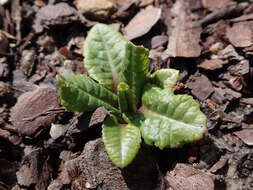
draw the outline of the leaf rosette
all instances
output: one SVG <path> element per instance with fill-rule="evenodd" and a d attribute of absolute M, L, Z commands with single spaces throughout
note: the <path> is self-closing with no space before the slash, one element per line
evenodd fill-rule
<path fill-rule="evenodd" d="M 106 119 L 102 127 L 102 136 L 107 153 L 114 164 L 121 168 L 125 167 L 133 161 L 141 145 L 142 137 L 147 145 L 154 145 L 162 149 L 169 147 L 174 148 L 180 147 L 187 143 L 201 139 L 206 130 L 206 117 L 200 110 L 198 103 L 190 95 L 175 95 L 172 89 L 176 84 L 179 77 L 179 72 L 174 69 L 161 69 L 148 76 L 148 50 L 142 46 L 136 46 L 130 42 L 125 40 L 121 34 L 108 26 L 104 24 L 96 24 L 89 32 L 84 44 L 84 62 L 90 77 L 83 75 L 61 76 L 57 76 L 58 85 L 61 98 L 61 103 L 68 111 L 79 112 L 91 111 L 102 106 L 109 110 L 111 114 Z"/>

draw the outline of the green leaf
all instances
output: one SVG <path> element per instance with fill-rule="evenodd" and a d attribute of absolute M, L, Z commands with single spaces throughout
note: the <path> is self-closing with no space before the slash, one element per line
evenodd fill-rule
<path fill-rule="evenodd" d="M 117 104 L 117 96 L 108 90 L 91 79 L 85 75 L 71 75 L 67 76 L 57 75 L 57 79 L 61 100 L 61 104 L 66 107 L 68 111 L 79 112 L 92 111 L 98 107 L 103 106 L 107 109 L 113 112 L 114 114 L 119 115 L 121 114 L 119 110 L 113 107 L 113 106 Z"/>
<path fill-rule="evenodd" d="M 125 83 L 123 83 L 121 82 L 118 86 L 117 91 L 118 97 L 118 101 L 119 107 L 122 113 L 123 112 L 129 112 L 129 104 L 127 98 L 129 96 L 130 92 L 130 90 L 129 86 Z"/>
<path fill-rule="evenodd" d="M 140 110 L 139 109 L 140 114 L 131 114 L 127 115 L 124 119 L 133 124 L 140 127 L 141 133 L 146 143 L 151 145 L 153 144 L 161 149 L 168 147 L 174 148 L 179 147 L 187 143 L 201 139 L 203 135 L 206 130 L 206 117 L 200 110 L 198 103 L 194 101 L 193 97 L 186 95 L 174 95 L 171 89 L 162 89 L 153 85 L 147 84 L 144 89 L 144 93 L 142 97 L 142 101 L 143 105 Z"/>
<path fill-rule="evenodd" d="M 142 46 L 136 46 L 130 42 L 127 42 L 126 47 L 126 54 L 123 67 L 123 71 L 120 79 L 127 84 L 130 88 L 131 93 L 129 94 L 128 98 L 130 105 L 131 111 L 136 112 L 140 100 L 143 87 L 146 81 L 146 76 L 148 72 L 148 64 L 149 60 L 148 57 L 149 51 L 145 48 Z"/>
<path fill-rule="evenodd" d="M 162 69 L 153 73 L 149 78 L 149 82 L 152 82 L 150 83 L 155 84 L 162 88 L 168 88 L 172 89 L 175 85 L 177 82 L 179 78 L 179 71 L 174 69 Z"/>
<path fill-rule="evenodd" d="M 109 116 L 104 123 L 102 133 L 105 146 L 107 152 L 110 158 L 115 165 L 122 168 L 128 166 L 126 165 L 130 164 L 137 154 L 140 147 L 141 140 L 141 136 L 139 128 L 133 125 L 129 124 L 128 125 L 124 124 L 119 124 L 115 116 Z"/>
<path fill-rule="evenodd" d="M 118 32 L 112 28 L 107 25 L 103 24 L 96 24 L 89 32 L 84 44 L 84 52 L 83 54 L 85 58 L 84 62 L 90 76 L 101 84 L 105 87 L 115 92 L 120 81 L 120 77 L 118 73 L 122 71 L 122 66 L 125 56 L 125 51 L 126 41 L 122 35 Z"/>

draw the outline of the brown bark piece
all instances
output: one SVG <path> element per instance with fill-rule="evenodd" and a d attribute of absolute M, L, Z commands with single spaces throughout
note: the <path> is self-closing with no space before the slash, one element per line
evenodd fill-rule
<path fill-rule="evenodd" d="M 199 45 L 200 39 L 201 28 L 198 24 L 194 24 L 191 20 L 191 18 L 189 14 L 188 13 L 188 9 L 189 5 L 187 1 L 181 0 L 177 0 L 172 9 L 172 13 L 175 18 L 172 21 L 172 29 L 170 33 L 169 40 L 168 48 L 165 52 L 171 57 L 198 57 L 200 54 L 201 50 L 201 46 Z"/>
<path fill-rule="evenodd" d="M 142 149 L 139 153 L 135 159 L 133 163 L 126 168 L 122 170 L 112 164 L 109 157 L 106 152 L 104 145 L 101 139 L 97 139 L 89 142 L 85 145 L 83 153 L 78 157 L 65 163 L 67 170 L 72 179 L 72 189 L 95 189 L 126 190 L 153 190 L 157 176 L 156 164 L 152 158 L 147 150 Z"/>
<path fill-rule="evenodd" d="M 37 85 L 27 81 L 26 77 L 22 71 L 20 70 L 17 70 L 13 71 L 13 82 L 12 86 L 14 90 L 14 95 L 15 97 L 19 97 L 22 93 L 35 90 L 38 86 Z"/>
<path fill-rule="evenodd" d="M 150 31 L 150 30 L 157 22 L 160 19 L 161 15 L 161 10 L 160 8 L 156 8 L 152 6 L 149 6 L 145 9 L 140 11 L 128 24 L 125 28 L 124 33 L 125 33 L 125 37 L 127 40 L 131 40 L 139 37 L 144 35 L 145 34 Z"/>
<path fill-rule="evenodd" d="M 7 48 L 8 44 L 8 39 L 4 33 L 4 31 L 3 33 L 0 29 L 0 53 L 6 53 Z"/>
<path fill-rule="evenodd" d="M 60 105 L 60 99 L 56 89 L 54 87 L 45 85 L 39 87 L 35 90 L 31 92 L 27 92 L 21 95 L 18 99 L 18 101 L 11 111 L 11 119 L 10 119 L 15 128 L 16 127 L 19 133 L 23 135 L 33 136 L 37 134 L 41 130 L 46 127 L 50 126 L 51 123 L 54 122 L 56 116 L 54 113 L 55 110 L 59 109 Z"/>
<path fill-rule="evenodd" d="M 96 111 L 86 113 L 84 114 L 80 114 L 76 116 L 72 119 L 71 124 L 67 131 L 66 136 L 71 136 L 74 134 L 79 134 L 88 129 L 89 128 L 93 127 L 96 125 L 102 124 L 106 117 L 107 117 L 109 113 L 104 107 L 100 107 L 95 110 Z"/>
<path fill-rule="evenodd" d="M 7 57 L 3 57 L 1 58 L 0 59 L 0 78 L 4 77 L 2 78 L 4 78 L 8 76 L 10 72 L 9 65 L 8 67 L 8 62 L 6 58 Z"/>
<path fill-rule="evenodd" d="M 244 143 L 250 146 L 253 146 L 253 126 L 251 125 L 247 125 L 249 126 L 244 126 L 242 130 L 240 131 L 234 132 L 234 134 L 240 138 Z"/>
<path fill-rule="evenodd" d="M 47 6 L 40 8 L 36 15 L 36 18 L 40 24 L 48 26 L 48 27 L 58 25 L 63 25 L 72 23 L 76 21 L 79 21 L 79 18 L 76 13 L 76 10 L 72 7 L 67 4 L 62 2 L 63 3 L 54 4 L 56 5 L 48 4 Z"/>
<path fill-rule="evenodd" d="M 249 21 L 247 22 L 243 22 L 235 23 L 232 27 L 228 27 L 227 30 L 227 36 L 230 42 L 236 47 L 248 47 L 252 45 L 253 45 L 253 21 Z"/>
<path fill-rule="evenodd" d="M 203 7 L 211 11 L 213 11 L 221 8 L 225 8 L 225 7 L 234 3 L 233 0 L 202 0 L 202 3 Z"/>
<path fill-rule="evenodd" d="M 0 138 L 3 138 L 8 139 L 11 135 L 9 131 L 5 130 L 4 130 L 0 128 Z"/>
<path fill-rule="evenodd" d="M 249 21 L 253 20 L 253 13 L 250 14 L 244 15 L 243 15 L 239 17 L 232 19 L 229 21 L 236 22 Z"/>
<path fill-rule="evenodd" d="M 23 71 L 24 74 L 29 77 L 31 76 L 34 66 L 36 57 L 35 50 L 24 50 L 22 53 L 22 57 L 20 61 L 21 67 L 20 65 L 20 70 Z"/>
<path fill-rule="evenodd" d="M 123 7 L 128 6 L 133 3 L 139 1 L 137 0 L 116 0 L 116 3 L 118 7 Z"/>
<path fill-rule="evenodd" d="M 161 46 L 165 45 L 168 41 L 168 37 L 165 35 L 157 35 L 159 36 L 154 36 L 151 40 L 151 45 L 152 49 L 154 49 L 160 46 Z"/>
<path fill-rule="evenodd" d="M 241 98 L 242 94 L 233 90 L 229 88 L 225 88 L 224 90 L 226 93 L 226 98 L 229 100 L 237 99 Z"/>
<path fill-rule="evenodd" d="M 25 150 L 25 154 L 24 158 L 22 162 L 22 165 L 19 170 L 16 174 L 17 176 L 17 180 L 20 185 L 28 187 L 33 184 L 36 184 L 35 187 L 36 190 L 43 190 L 47 189 L 47 187 L 50 181 L 52 173 L 52 168 L 48 161 L 48 159 L 45 153 L 41 148 L 27 147 Z"/>
<path fill-rule="evenodd" d="M 140 4 L 138 4 L 140 5 L 138 6 L 142 8 L 153 4 L 154 0 L 141 0 Z"/>
<path fill-rule="evenodd" d="M 241 102 L 246 104 L 251 105 L 253 106 L 253 98 L 243 98 L 242 97 Z"/>
<path fill-rule="evenodd" d="M 239 77 L 233 77 L 229 80 L 229 84 L 234 90 L 239 91 L 243 88 L 242 79 Z"/>
<path fill-rule="evenodd" d="M 0 81 L 0 97 L 1 99 L 10 94 L 11 93 L 11 89 L 9 84 L 7 83 L 3 83 L 5 82 Z M 3 103 L 5 102 L 2 102 L 0 99 L 0 103 Z"/>
<path fill-rule="evenodd" d="M 200 20 L 201 25 L 205 26 L 207 25 L 215 22 L 226 18 L 232 15 L 242 11 L 243 10 L 247 8 L 249 4 L 247 3 L 241 2 L 243 3 L 236 4 L 230 5 L 232 6 L 227 6 L 223 8 L 215 10 L 211 13 L 205 16 L 205 17 Z"/>
<path fill-rule="evenodd" d="M 107 20 L 112 13 L 116 11 L 116 5 L 114 1 L 112 0 L 76 0 L 74 4 L 75 4 L 80 13 L 84 14 L 84 15 L 93 20 Z"/>
<path fill-rule="evenodd" d="M 212 100 L 216 103 L 222 105 L 225 100 L 225 93 L 223 89 L 221 88 L 214 88 L 214 92 L 211 97 L 211 101 Z"/>
<path fill-rule="evenodd" d="M 206 60 L 202 63 L 199 65 L 198 66 L 198 67 L 203 69 L 206 70 L 213 71 L 219 69 L 221 69 L 225 63 L 225 62 L 219 59 L 213 59 L 209 60 Z"/>
<path fill-rule="evenodd" d="M 179 162 L 172 171 L 167 172 L 165 179 L 167 180 L 168 186 L 167 190 L 170 190 L 171 188 L 175 190 L 214 190 L 214 185 L 213 181 L 210 176 L 194 168 L 190 165 L 184 164 L 180 164 Z"/>
<path fill-rule="evenodd" d="M 195 96 L 200 100 L 202 100 L 202 101 L 206 99 L 213 93 L 214 89 L 211 83 L 207 77 L 203 75 L 199 75 L 201 76 L 194 76 L 190 77 L 189 81 L 187 82 L 187 86 L 191 89 L 191 93 Z"/>
<path fill-rule="evenodd" d="M 245 58 L 241 56 L 236 52 L 236 51 L 232 45 L 231 44 L 227 46 L 227 47 L 220 51 L 218 53 L 219 58 L 224 59 L 224 60 L 227 59 L 230 61 L 241 61 Z"/>
<path fill-rule="evenodd" d="M 238 63 L 234 65 L 229 66 L 228 69 L 229 72 L 234 75 L 241 76 L 247 75 L 250 71 L 250 65 L 248 60 L 243 60 Z"/>
<path fill-rule="evenodd" d="M 221 157 L 219 161 L 214 164 L 210 169 L 210 172 L 215 173 L 221 169 L 225 166 L 228 160 L 227 158 L 223 157 Z"/>
<path fill-rule="evenodd" d="M 61 190 L 63 185 L 59 180 L 53 180 L 48 187 L 47 190 Z"/>
<path fill-rule="evenodd" d="M 120 189 L 125 190 L 129 190 L 129 189 L 124 181 L 123 177 L 122 177 L 120 169 L 119 169 L 112 164 L 105 150 L 103 142 L 99 139 L 97 140 L 88 142 L 85 146 L 83 152 L 80 156 L 75 159 L 68 161 L 65 163 L 67 170 L 69 174 L 72 178 L 72 186 L 74 185 L 76 189 L 92 189 L 100 187 L 102 189 L 107 189 L 116 190 Z"/>

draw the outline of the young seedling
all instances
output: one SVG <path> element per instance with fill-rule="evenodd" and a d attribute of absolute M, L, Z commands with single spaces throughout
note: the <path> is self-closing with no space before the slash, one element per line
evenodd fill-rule
<path fill-rule="evenodd" d="M 154 145 L 162 149 L 169 147 L 174 148 L 180 147 L 187 143 L 201 139 L 206 129 L 206 116 L 200 111 L 199 106 L 190 95 L 174 95 L 173 88 L 177 81 L 179 76 L 179 71 L 172 69 L 165 69 L 159 70 L 148 77 L 148 50 L 141 46 L 135 46 L 130 42 L 125 40 L 121 34 L 108 26 L 104 24 L 96 24 L 89 32 L 84 45 L 84 61 L 90 77 L 85 75 L 57 76 L 58 85 L 61 98 L 61 103 L 68 111 L 77 112 L 82 112 L 91 111 L 99 107 L 104 106 L 111 113 L 105 121 L 102 127 L 102 136 L 106 150 L 110 158 L 115 165 L 122 168 L 125 167 L 132 162 L 139 150 L 142 139 L 149 145 Z"/>

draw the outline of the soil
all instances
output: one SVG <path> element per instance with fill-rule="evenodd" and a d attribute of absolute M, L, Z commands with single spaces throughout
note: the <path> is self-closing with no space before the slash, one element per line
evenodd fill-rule
<path fill-rule="evenodd" d="M 133 190 L 213 190 L 248 190 L 253 189 L 253 62 L 253 0 L 100 0 L 0 0 L 0 190 L 79 190 L 83 189 L 114 190 L 128 189 Z M 101 125 L 109 112 L 103 108 L 87 113 L 69 113 L 61 106 L 55 76 L 59 74 L 88 74 L 83 61 L 82 48 L 89 29 L 99 21 L 110 25 L 122 33 L 136 45 L 142 45 L 150 50 L 150 73 L 162 68 L 174 68 L 180 70 L 180 79 L 175 88 L 175 93 L 184 93 L 192 95 L 208 118 L 207 123 L 208 130 L 203 139 L 178 149 L 168 149 L 162 150 L 142 144 L 141 150 L 132 164 L 123 169 L 115 167 L 111 162 L 105 150 L 101 137 Z"/>

